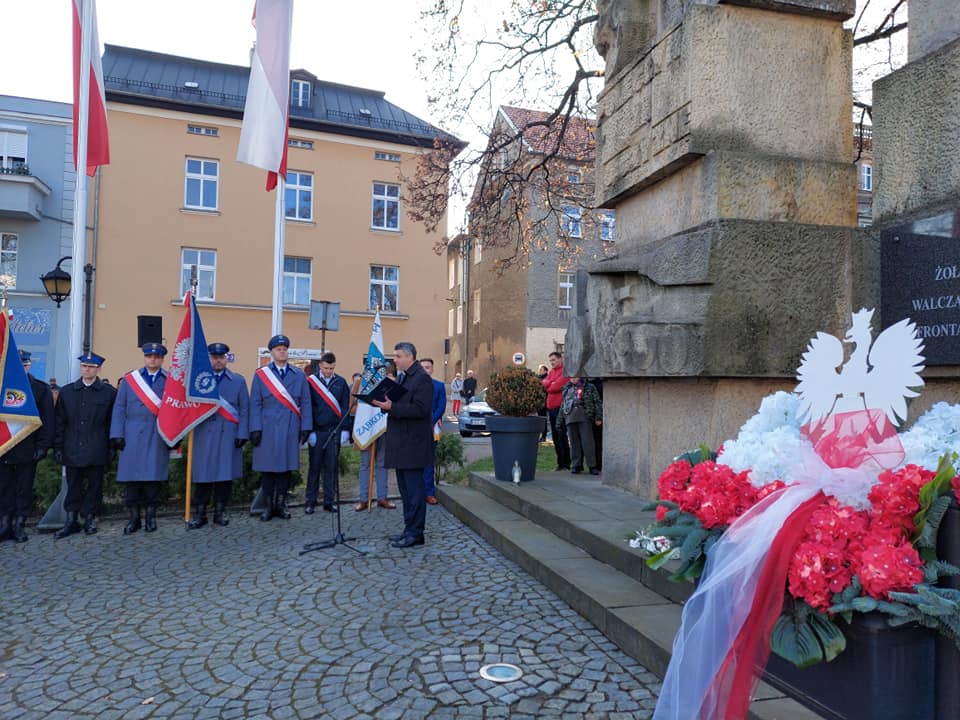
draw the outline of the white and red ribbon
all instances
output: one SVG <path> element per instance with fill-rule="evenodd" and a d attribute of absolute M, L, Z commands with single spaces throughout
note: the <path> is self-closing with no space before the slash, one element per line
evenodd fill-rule
<path fill-rule="evenodd" d="M 336 398 L 321 380 L 316 376 L 312 374 L 308 376 L 308 380 L 321 397 L 335 414 L 339 419 L 342 415 L 342 411 Z"/>
<path fill-rule="evenodd" d="M 301 411 L 292 397 L 280 380 L 272 371 L 269 366 L 265 366 L 258 369 L 257 372 L 268 389 L 275 398 L 292 412 L 299 417 L 301 416 Z"/>
<path fill-rule="evenodd" d="M 143 377 L 140 370 L 130 372 L 125 376 L 133 391 L 150 412 L 156 416 L 159 412 L 161 405 L 161 399 L 153 390 Z"/>

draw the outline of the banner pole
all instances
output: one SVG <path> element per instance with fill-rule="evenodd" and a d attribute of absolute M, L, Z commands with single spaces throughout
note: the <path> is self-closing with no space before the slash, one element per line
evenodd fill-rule
<path fill-rule="evenodd" d="M 186 463 L 185 503 L 185 512 L 184 517 L 185 523 L 189 526 L 190 519 L 192 470 L 193 442 L 194 431 L 191 429 L 188 434 L 187 444 Z"/>
<path fill-rule="evenodd" d="M 370 450 L 370 462 L 368 482 L 368 504 L 367 511 L 372 512 L 372 498 L 374 487 L 374 478 L 376 459 L 376 439 L 374 439 L 369 446 Z"/>

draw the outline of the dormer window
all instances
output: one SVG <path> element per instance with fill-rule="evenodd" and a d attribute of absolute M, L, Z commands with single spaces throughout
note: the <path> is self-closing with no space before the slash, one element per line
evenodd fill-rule
<path fill-rule="evenodd" d="M 291 106 L 296 107 L 309 107 L 311 91 L 311 84 L 309 81 L 294 79 L 291 85 Z"/>

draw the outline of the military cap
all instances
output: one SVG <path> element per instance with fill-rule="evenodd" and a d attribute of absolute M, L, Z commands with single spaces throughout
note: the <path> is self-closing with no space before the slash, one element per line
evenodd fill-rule
<path fill-rule="evenodd" d="M 280 345 L 284 346 L 289 348 L 290 344 L 289 338 L 286 335 L 280 334 L 274 336 L 269 340 L 268 345 L 268 349 L 271 350 Z"/>
<path fill-rule="evenodd" d="M 88 352 L 78 357 L 78 359 L 82 365 L 89 365 L 101 367 L 106 359 L 92 352 Z"/>
<path fill-rule="evenodd" d="M 19 350 L 19 354 L 21 362 L 25 364 L 31 363 L 31 352 L 24 350 Z"/>
<path fill-rule="evenodd" d="M 225 355 L 230 352 L 229 346 L 224 343 L 215 342 L 208 345 L 208 353 L 212 355 Z"/>
<path fill-rule="evenodd" d="M 165 356 L 167 353 L 167 348 L 159 343 L 152 342 L 150 343 L 145 343 L 142 347 L 142 349 L 144 356 L 149 355 L 156 355 Z"/>

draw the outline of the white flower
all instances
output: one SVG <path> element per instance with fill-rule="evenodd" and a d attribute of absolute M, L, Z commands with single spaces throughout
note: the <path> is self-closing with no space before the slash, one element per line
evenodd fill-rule
<path fill-rule="evenodd" d="M 945 402 L 939 402 L 918 419 L 910 429 L 899 436 L 905 452 L 905 458 L 902 465 L 914 464 L 936 472 L 940 456 L 954 451 L 960 455 L 960 405 L 952 405 Z"/>
<path fill-rule="evenodd" d="M 671 540 L 664 536 L 654 536 L 648 535 L 646 531 L 636 531 L 636 537 L 628 541 L 631 548 L 640 549 L 648 554 L 653 555 L 669 550 L 673 545 Z M 675 549 L 671 554 L 670 559 L 676 559 L 680 557 L 680 553 L 679 549 Z"/>

